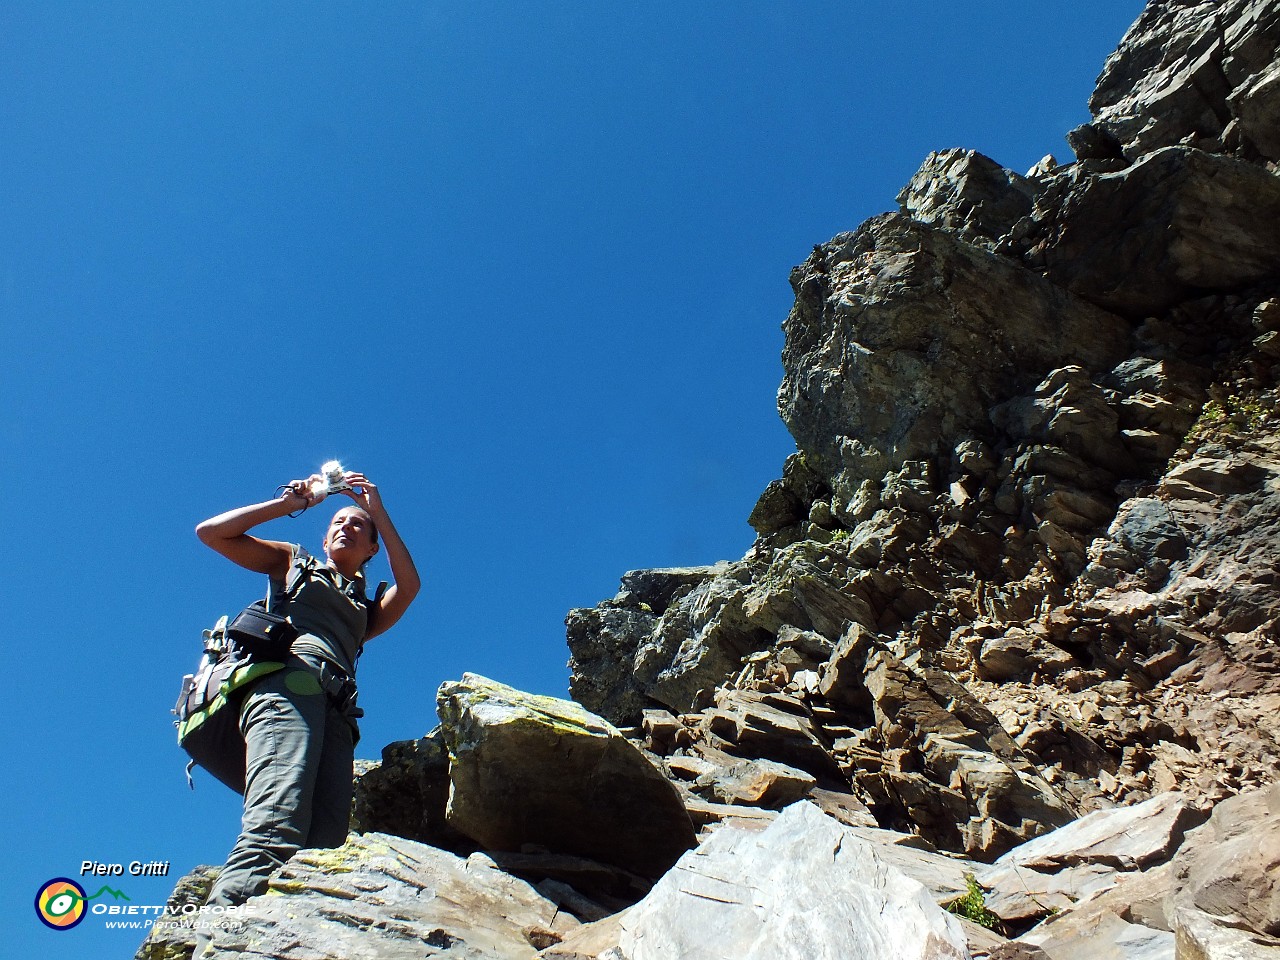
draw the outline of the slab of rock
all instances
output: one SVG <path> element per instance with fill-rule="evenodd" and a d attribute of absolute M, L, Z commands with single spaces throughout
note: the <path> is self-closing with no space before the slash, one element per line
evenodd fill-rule
<path fill-rule="evenodd" d="M 1187 831 L 1204 820 L 1204 816 L 1179 793 L 1166 793 L 1130 807 L 1098 811 L 1013 849 L 989 867 L 980 868 L 975 876 L 989 892 L 986 907 L 1006 921 L 1021 922 L 1066 910 L 1115 886 L 1123 873 L 1138 871 L 1166 862 L 1180 846 Z"/>
<path fill-rule="evenodd" d="M 1053 960 L 1100 957 L 1145 958 L 1209 960 L 1261 960 L 1280 956 L 1280 895 L 1280 786 L 1239 794 L 1219 804 L 1208 822 L 1191 830 L 1168 862 L 1140 871 L 1114 873 L 1105 892 L 1077 889 L 1069 898 L 1077 903 L 1045 902 L 1045 907 L 1058 906 L 1060 911 L 1017 941 L 1038 946 Z M 1003 917 L 1021 922 L 1034 917 L 1032 911 L 1018 914 L 1016 882 L 998 875 L 1009 865 L 1000 863 L 979 875 L 983 883 L 996 886 L 987 899 L 987 907 Z M 1081 862 L 1050 875 L 1019 867 L 1026 890 L 1038 896 L 1053 883 L 1067 884 L 1082 871 L 1104 869 L 1101 864 Z M 1097 819 L 1085 817 L 1080 826 L 1096 838 L 1084 848 L 1101 851 L 1124 838 L 1104 839 Z M 1150 851 L 1160 852 L 1159 831 L 1145 831 L 1141 823 L 1129 823 L 1130 832 Z M 1168 822 L 1180 799 L 1160 807 L 1147 803 L 1128 809 Z M 1049 853 L 1045 844 L 1040 863 L 1071 861 L 1066 852 Z M 1113 820 L 1112 827 L 1124 829 L 1124 822 Z M 1115 861 L 1114 850 L 1101 858 Z M 1133 862 L 1132 850 L 1121 859 Z"/>
<path fill-rule="evenodd" d="M 1175 960 L 1175 938 L 1172 933 L 1129 922 L 1112 913 L 1094 913 L 1081 916 L 1064 914 L 1021 938 L 1017 942 L 1040 948 L 1049 960 Z"/>
<path fill-rule="evenodd" d="M 877 827 L 877 822 L 865 804 L 855 796 L 847 792 L 818 788 L 810 789 L 806 799 L 815 804 L 827 815 L 848 826 L 855 827 Z"/>
<path fill-rule="evenodd" d="M 1087 863 L 1108 866 L 1118 870 L 1136 870 L 1167 861 L 1181 844 L 1187 831 L 1204 820 L 1204 815 L 1177 792 L 1162 794 L 1132 806 L 1096 811 L 1052 832 L 1029 841 L 1004 854 L 996 863 L 996 867 L 1014 864 L 1047 872 L 1063 867 Z"/>
<path fill-rule="evenodd" d="M 1081 864 L 1047 873 L 1012 864 L 979 873 L 981 885 L 990 889 L 985 900 L 985 907 L 1005 922 L 1021 924 L 1069 909 L 1078 903 L 1100 894 L 1114 887 L 1120 874 L 1113 868 L 1098 864 Z"/>
<path fill-rule="evenodd" d="M 1057 944 L 1076 940 L 1082 933 L 1110 924 L 1113 917 L 1158 931 L 1173 932 L 1165 913 L 1165 902 L 1172 889 L 1173 876 L 1171 864 L 1165 864 L 1145 871 L 1112 874 L 1110 888 L 1082 897 L 1071 897 L 1072 903 L 1065 903 L 1040 926 L 1026 933 L 1023 939 L 1033 939 L 1051 953 Z M 1063 878 L 1076 870 L 1102 869 L 1095 865 L 1084 865 L 1063 871 L 1056 877 Z M 987 898 L 987 906 L 996 912 L 993 905 L 1002 902 L 1000 892 L 996 891 Z M 1032 914 L 1014 921 L 1021 927 Z"/>
<path fill-rule="evenodd" d="M 1136 164 L 1120 171 L 1076 178 L 1053 213 L 1053 231 L 1041 250 L 1049 276 L 1077 294 L 1109 310 L 1136 317 L 1155 314 L 1204 292 L 1228 290 L 1275 276 L 1275 251 L 1280 244 L 1280 179 L 1254 163 L 1184 147 L 1168 147 L 1141 158 Z M 1146 224 L 1143 230 L 1124 229 L 1123 224 Z"/>
<path fill-rule="evenodd" d="M 805 771 L 771 760 L 744 760 L 725 770 L 720 770 L 699 778 L 695 786 L 703 792 L 709 792 L 713 799 L 730 804 L 742 804 L 770 808 L 781 808 L 805 797 L 816 786 L 816 778 Z"/>
<path fill-rule="evenodd" d="M 803 801 L 788 808 L 767 828 L 720 827 L 700 848 L 685 855 L 644 900 L 624 914 L 617 948 L 629 960 L 812 960 L 816 957 L 892 957 L 901 960 L 960 960 L 969 956 L 960 922 L 936 905 L 927 890 L 884 860 L 876 846 L 858 839 L 852 832 Z"/>
<path fill-rule="evenodd" d="M 647 877 L 660 876 L 694 841 L 694 829 L 674 786 L 613 726 L 572 702 L 531 694 L 467 673 L 461 681 L 442 684 L 437 699 L 443 736 L 449 748 L 451 788 L 446 819 L 451 826 L 488 849 L 518 851 L 526 844 L 610 863 Z"/>
<path fill-rule="evenodd" d="M 481 854 L 466 860 L 427 845 L 392 836 L 372 833 L 352 838 L 340 849 L 302 850 L 273 878 L 267 894 L 249 900 L 244 929 L 217 933 L 212 941 L 212 958 L 252 956 L 294 960 L 336 956 L 351 960 L 419 960 L 424 956 L 533 960 L 538 953 L 539 932 L 554 931 L 558 906 L 526 883 L 500 871 Z"/>
<path fill-rule="evenodd" d="M 1173 863 L 1173 890 L 1166 902 L 1166 912 L 1177 935 L 1181 954 L 1190 957 L 1280 957 L 1280 785 L 1235 796 L 1217 805 L 1209 821 L 1189 838 Z"/>
<path fill-rule="evenodd" d="M 777 811 L 748 806 L 730 804 L 704 800 L 694 795 L 685 800 L 687 810 L 693 823 L 700 828 L 733 820 L 743 820 L 765 822 L 770 822 L 777 817 Z"/>

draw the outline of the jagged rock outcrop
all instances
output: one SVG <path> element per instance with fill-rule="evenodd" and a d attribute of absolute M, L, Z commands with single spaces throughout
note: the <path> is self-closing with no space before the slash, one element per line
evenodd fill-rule
<path fill-rule="evenodd" d="M 450 786 L 448 748 L 439 727 L 421 739 L 390 743 L 383 749 L 381 762 L 357 771 L 351 828 L 360 832 L 382 832 L 422 842 L 457 853 L 467 854 L 478 848 L 478 844 L 448 824 L 446 816 Z"/>
<path fill-rule="evenodd" d="M 1094 370 L 1108 370 L 1125 355 L 1127 324 L 1012 262 L 901 214 L 888 214 L 823 245 L 791 275 L 797 301 L 787 322 L 779 410 L 811 467 L 828 480 L 836 519 L 846 518 L 863 482 L 876 483 L 910 463 L 949 463 L 958 444 L 990 435 L 990 408 L 1033 388 L 1053 369 L 1073 362 Z"/>
<path fill-rule="evenodd" d="M 1280 12 L 1270 0 L 1196 0 L 1189 2 L 1150 2 L 1105 66 L 1089 104 L 1093 118 L 1090 132 L 1077 138 L 1094 146 L 1083 158 L 1122 156 L 1130 160 L 1172 144 L 1187 143 L 1205 149 L 1237 153 L 1248 159 L 1280 160 L 1280 68 L 1275 57 L 1280 45 Z"/>
<path fill-rule="evenodd" d="M 688 742 L 659 749 L 671 771 L 695 770 L 711 750 L 752 760 L 713 712 L 750 694 L 792 697 L 806 729 L 772 737 L 758 756 L 796 766 L 862 802 L 884 826 L 912 830 L 950 849 L 990 858 L 1081 813 L 1178 789 L 1197 807 L 1280 774 L 1280 587 L 1271 562 L 1280 539 L 1280 447 L 1277 393 L 1280 353 L 1280 190 L 1271 120 L 1280 110 L 1280 14 L 1263 2 L 1152 2 L 1107 65 L 1092 103 L 1094 122 L 1070 133 L 1076 163 L 1045 160 L 1023 175 L 969 150 L 933 154 L 899 196 L 900 209 L 822 244 L 791 274 L 797 302 L 786 321 L 780 410 L 799 447 L 750 514 L 759 539 L 744 559 L 693 571 L 630 572 L 616 598 L 568 617 L 574 696 L 624 726 L 658 705 L 678 716 Z"/>

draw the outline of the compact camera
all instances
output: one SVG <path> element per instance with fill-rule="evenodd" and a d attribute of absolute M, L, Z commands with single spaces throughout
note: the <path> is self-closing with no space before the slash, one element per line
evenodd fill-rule
<path fill-rule="evenodd" d="M 344 480 L 345 469 L 339 461 L 333 460 L 323 464 L 319 472 L 322 479 L 312 482 L 311 491 L 313 497 L 320 498 L 353 489 L 352 485 Z"/>

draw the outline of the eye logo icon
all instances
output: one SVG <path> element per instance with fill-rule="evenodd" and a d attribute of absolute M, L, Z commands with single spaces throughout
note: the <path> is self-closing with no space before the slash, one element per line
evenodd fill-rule
<path fill-rule="evenodd" d="M 66 878 L 55 878 L 45 883 L 40 889 L 35 898 L 35 909 L 41 921 L 48 927 L 58 930 L 65 930 L 75 926 L 83 919 L 86 909 L 86 898 L 84 889 L 74 881 Z"/>

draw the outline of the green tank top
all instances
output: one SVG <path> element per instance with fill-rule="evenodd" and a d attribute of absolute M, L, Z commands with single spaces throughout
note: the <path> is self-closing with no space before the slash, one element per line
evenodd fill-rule
<path fill-rule="evenodd" d="M 292 654 L 319 656 L 351 678 L 355 678 L 355 666 L 368 626 L 368 611 L 363 574 L 349 579 L 327 564 L 315 558 L 299 545 L 292 546 L 292 561 L 285 581 L 271 580 L 273 595 L 272 609 L 287 616 L 300 634 L 291 647 Z M 290 600 L 277 604 L 276 597 L 283 595 L 286 585 L 292 588 Z"/>

